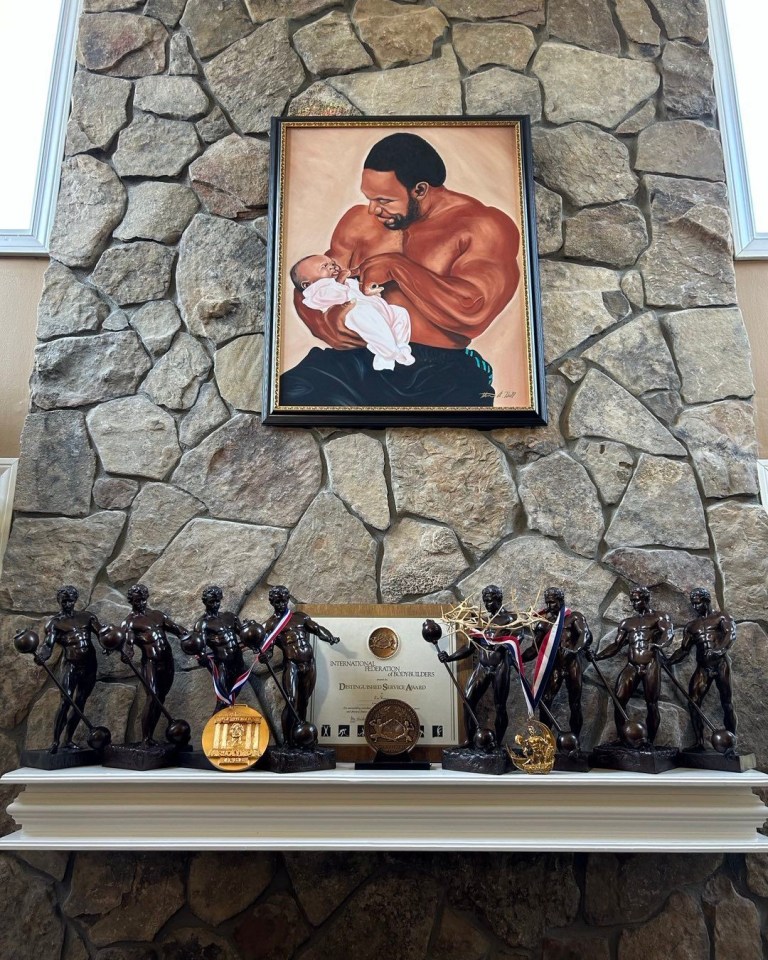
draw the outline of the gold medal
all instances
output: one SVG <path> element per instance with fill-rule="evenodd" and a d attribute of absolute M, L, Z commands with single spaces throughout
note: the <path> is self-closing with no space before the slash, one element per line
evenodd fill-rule
<path fill-rule="evenodd" d="M 391 756 L 409 752 L 420 739 L 420 725 L 418 716 L 411 706 L 403 701 L 392 699 L 388 699 L 379 702 L 371 708 L 365 719 L 364 732 L 365 738 L 370 747 L 380 753 Z"/>
<path fill-rule="evenodd" d="M 249 769 L 258 761 L 265 751 L 269 742 L 269 729 L 263 716 L 256 710 L 245 705 L 235 704 L 214 714 L 205 725 L 202 736 L 202 748 L 209 762 L 222 771 L 237 772 Z"/>
<path fill-rule="evenodd" d="M 526 722 L 524 734 L 518 733 L 515 737 L 515 742 L 518 747 L 517 751 L 508 747 L 508 751 L 511 761 L 517 769 L 530 774 L 547 774 L 551 772 L 554 766 L 556 750 L 556 741 L 550 729 L 544 724 L 531 717 Z"/>

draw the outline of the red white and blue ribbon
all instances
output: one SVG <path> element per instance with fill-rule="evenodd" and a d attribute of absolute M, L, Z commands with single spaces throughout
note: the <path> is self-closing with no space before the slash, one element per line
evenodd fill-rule
<path fill-rule="evenodd" d="M 563 630 L 564 620 L 571 610 L 561 606 L 556 619 L 541 642 L 534 666 L 533 681 L 530 685 L 532 697 L 526 698 L 529 714 L 533 714 L 548 686 L 551 675 L 554 668 Z"/>
<path fill-rule="evenodd" d="M 265 639 L 260 649 L 259 653 L 266 653 L 274 644 L 278 636 L 287 625 L 292 617 L 293 613 L 289 608 L 278 621 L 275 626 Z"/>
<path fill-rule="evenodd" d="M 218 668 L 212 656 L 208 655 L 208 659 L 212 677 L 213 686 L 217 700 L 229 706 L 233 706 L 240 691 L 249 678 L 256 662 L 258 657 L 254 657 L 250 667 L 236 679 L 228 694 L 222 683 L 221 672 Z M 273 646 L 275 641 L 292 617 L 292 611 L 287 610 L 266 638 L 258 653 L 265 653 Z"/>
<path fill-rule="evenodd" d="M 529 714 L 533 715 L 547 688 L 555 663 L 561 639 L 564 621 L 570 610 L 562 606 L 556 619 L 541 642 L 534 666 L 533 679 L 530 683 L 525 675 L 525 670 L 518 637 L 510 634 L 493 636 L 478 632 L 473 632 L 478 639 L 481 637 L 493 643 L 503 643 L 510 647 L 515 660 L 523 694 Z"/>

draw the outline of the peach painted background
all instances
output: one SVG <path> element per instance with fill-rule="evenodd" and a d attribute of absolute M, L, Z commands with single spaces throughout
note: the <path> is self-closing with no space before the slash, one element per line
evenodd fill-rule
<path fill-rule="evenodd" d="M 280 373 L 295 366 L 313 346 L 327 346 L 312 336 L 293 308 L 293 290 L 289 275 L 290 266 L 305 255 L 327 252 L 332 232 L 342 215 L 352 206 L 367 202 L 359 189 L 364 159 L 372 146 L 384 136 L 397 131 L 413 132 L 427 139 L 443 158 L 447 170 L 446 187 L 476 198 L 507 213 L 523 229 L 518 176 L 518 151 L 513 127 L 425 127 L 415 126 L 395 127 L 288 128 L 285 146 L 285 198 L 281 278 L 283 313 L 283 339 L 280 361 Z M 518 293 L 487 330 L 470 344 L 493 366 L 497 407 L 529 408 L 531 404 L 527 352 L 525 300 L 521 283 Z M 522 247 L 518 265 L 522 271 Z"/>

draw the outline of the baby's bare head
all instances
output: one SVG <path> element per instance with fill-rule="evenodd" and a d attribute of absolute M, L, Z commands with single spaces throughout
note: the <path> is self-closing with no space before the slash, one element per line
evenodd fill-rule
<path fill-rule="evenodd" d="M 295 288 L 301 291 L 315 281 L 326 278 L 337 278 L 342 267 L 332 258 L 324 255 L 310 255 L 296 262 L 290 270 L 290 276 Z"/>

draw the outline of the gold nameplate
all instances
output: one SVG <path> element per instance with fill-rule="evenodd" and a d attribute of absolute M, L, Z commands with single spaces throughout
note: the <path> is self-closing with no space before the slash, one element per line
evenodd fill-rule
<path fill-rule="evenodd" d="M 269 729 L 263 716 L 253 708 L 243 705 L 236 704 L 214 714 L 205 725 L 202 736 L 202 748 L 209 762 L 222 771 L 237 772 L 249 769 L 258 761 L 265 751 L 269 742 Z"/>

